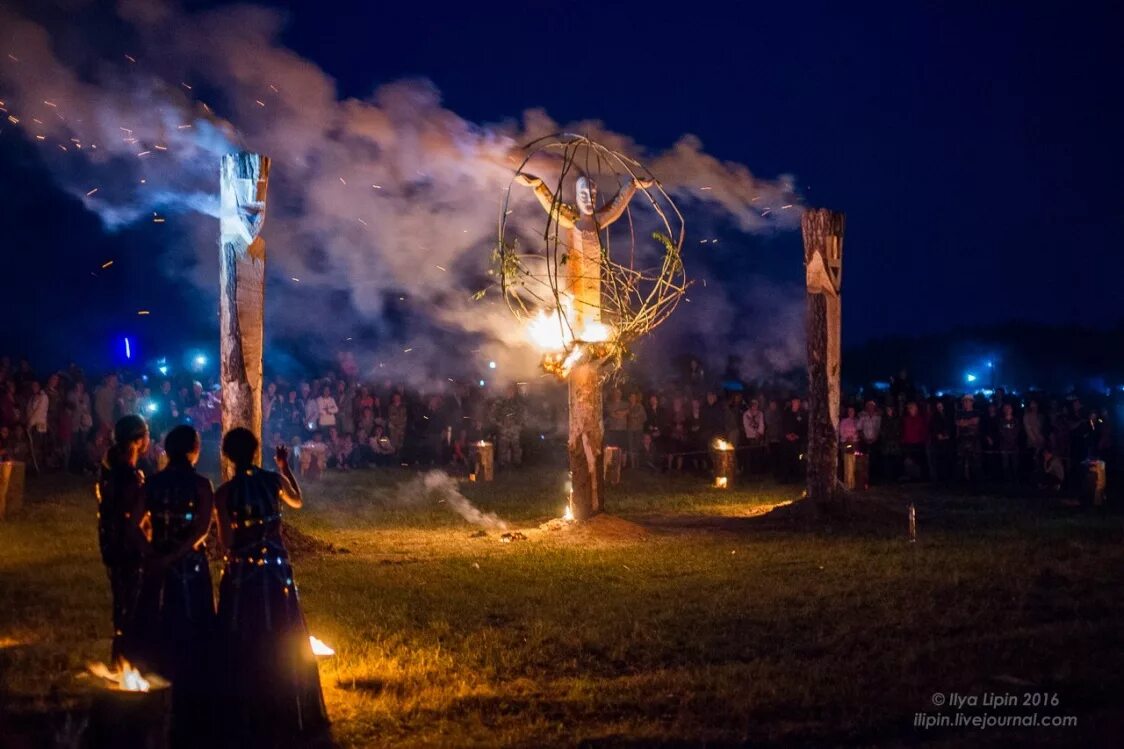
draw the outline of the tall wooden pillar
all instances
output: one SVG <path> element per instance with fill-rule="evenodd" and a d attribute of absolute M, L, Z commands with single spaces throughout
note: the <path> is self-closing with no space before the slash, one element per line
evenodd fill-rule
<path fill-rule="evenodd" d="M 261 441 L 262 435 L 262 393 L 265 257 L 265 244 L 260 234 L 264 222 L 270 159 L 260 154 L 243 152 L 224 156 L 221 163 L 220 262 L 220 342 L 222 406 L 222 429 L 224 434 L 234 427 L 248 427 Z M 223 479 L 230 479 L 232 467 L 223 460 Z"/>
<path fill-rule="evenodd" d="M 573 368 L 569 376 L 569 427 L 568 448 L 572 490 L 571 505 L 575 521 L 582 521 L 602 511 L 604 482 L 603 467 L 603 414 L 600 365 L 583 357 Z M 568 289 L 573 298 L 573 320 L 569 322 L 578 339 L 591 324 L 601 323 L 601 249 L 597 230 L 579 226 L 571 231 L 571 249 L 567 263 Z"/>
<path fill-rule="evenodd" d="M 840 298 L 842 248 L 846 215 L 826 209 L 810 209 L 802 216 L 802 221 L 807 289 L 807 352 L 809 381 L 808 443 L 806 453 L 808 497 L 822 509 L 832 510 L 841 499 L 837 486 L 839 412 L 841 396 L 840 382 L 841 346 L 841 303 Z"/>

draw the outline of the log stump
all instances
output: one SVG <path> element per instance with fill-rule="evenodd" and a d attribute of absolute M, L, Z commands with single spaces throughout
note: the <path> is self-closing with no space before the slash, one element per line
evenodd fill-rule
<path fill-rule="evenodd" d="M 19 511 L 22 507 L 26 473 L 26 464 L 18 461 L 5 461 L 0 463 L 0 520 Z"/>
<path fill-rule="evenodd" d="M 484 481 L 489 482 L 494 480 L 494 443 L 486 441 L 480 441 L 475 444 L 475 466 L 474 471 L 475 481 Z"/>
<path fill-rule="evenodd" d="M 609 446 L 604 448 L 604 475 L 606 483 L 614 486 L 619 484 L 621 479 L 622 465 L 622 451 L 620 447 L 616 446 Z"/>
<path fill-rule="evenodd" d="M 711 460 L 713 468 L 714 484 L 715 488 L 727 489 L 732 487 L 736 473 L 736 453 L 733 447 L 727 443 L 716 443 L 711 446 Z"/>

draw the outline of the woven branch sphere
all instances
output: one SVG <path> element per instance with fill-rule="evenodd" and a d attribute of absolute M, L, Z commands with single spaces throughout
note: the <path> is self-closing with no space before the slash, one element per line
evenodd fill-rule
<path fill-rule="evenodd" d="M 505 299 L 515 316 L 526 325 L 528 338 L 544 351 L 543 367 L 562 378 L 579 359 L 616 370 L 629 354 L 629 344 L 655 329 L 672 313 L 688 287 L 681 255 L 686 230 L 681 213 L 656 179 L 640 162 L 580 135 L 561 134 L 541 138 L 525 147 L 523 160 L 514 173 L 501 208 L 496 265 Z"/>

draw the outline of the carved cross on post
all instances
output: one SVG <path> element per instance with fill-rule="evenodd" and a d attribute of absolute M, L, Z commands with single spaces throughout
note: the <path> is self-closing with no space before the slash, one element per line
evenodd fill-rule
<path fill-rule="evenodd" d="M 836 490 L 836 474 L 838 463 L 838 429 L 841 394 L 840 383 L 841 349 L 841 284 L 842 248 L 845 225 L 845 214 L 824 209 L 810 209 L 802 216 L 802 225 L 807 288 L 807 362 L 809 378 L 809 400 L 807 462 L 807 496 L 822 509 L 832 510 L 841 496 Z"/>
<path fill-rule="evenodd" d="M 242 152 L 223 156 L 221 164 L 220 256 L 220 342 L 222 405 L 222 429 L 224 434 L 235 426 L 249 428 L 261 442 L 264 316 L 265 242 L 260 235 L 264 221 L 270 159 L 260 154 Z M 232 468 L 223 460 L 223 480 L 231 478 Z"/>

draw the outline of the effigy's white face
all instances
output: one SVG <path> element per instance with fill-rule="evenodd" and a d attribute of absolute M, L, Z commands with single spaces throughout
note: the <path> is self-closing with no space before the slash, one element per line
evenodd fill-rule
<path fill-rule="evenodd" d="M 596 193 L 596 186 L 591 180 L 584 176 L 577 179 L 576 186 L 576 200 L 579 211 L 584 215 L 592 215 L 595 209 Z"/>

